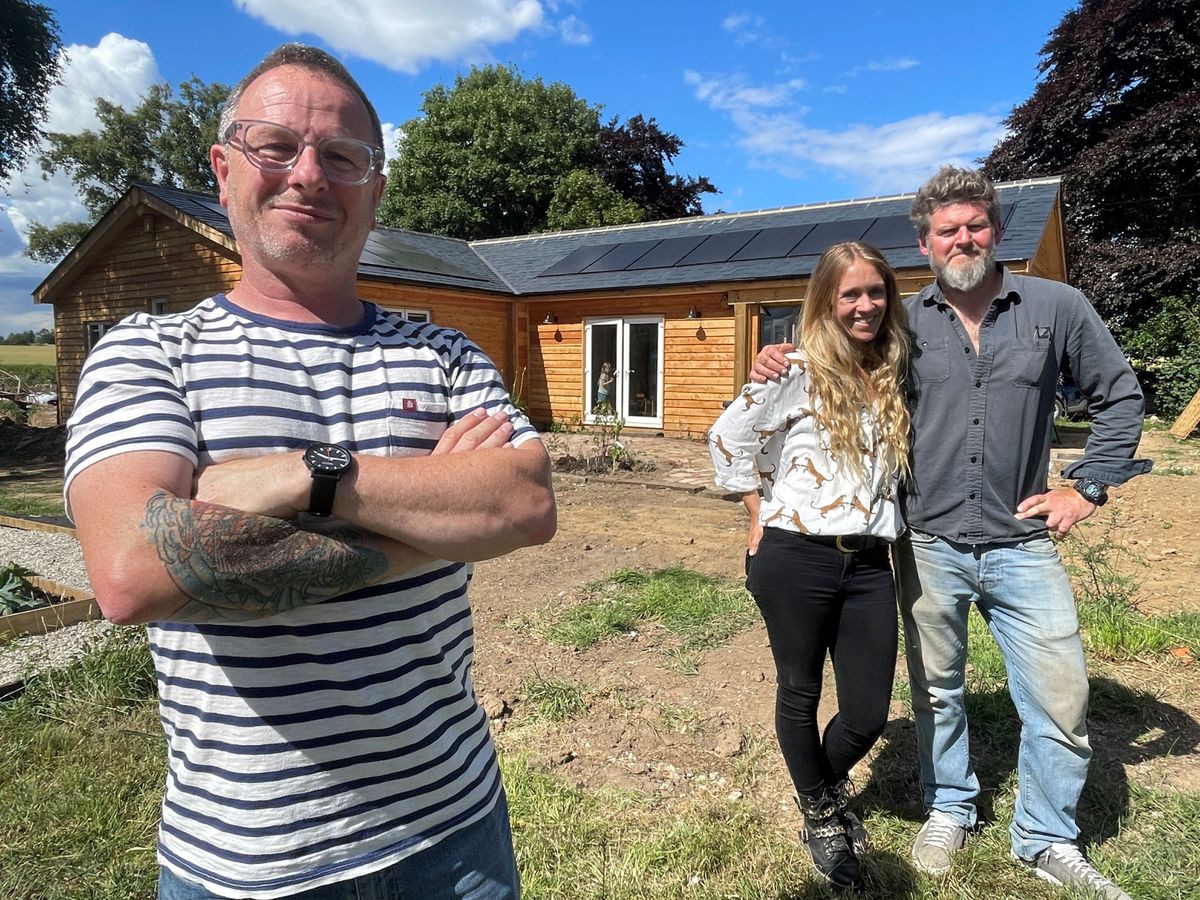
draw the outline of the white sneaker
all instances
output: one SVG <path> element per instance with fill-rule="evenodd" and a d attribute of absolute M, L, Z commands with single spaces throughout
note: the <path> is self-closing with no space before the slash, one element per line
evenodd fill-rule
<path fill-rule="evenodd" d="M 1087 897 L 1099 900 L 1133 900 L 1130 896 L 1114 883 L 1099 872 L 1087 861 L 1076 845 L 1067 843 L 1055 843 L 1040 853 L 1031 861 L 1013 856 L 1023 865 L 1040 878 L 1055 885 L 1074 890 Z"/>
<path fill-rule="evenodd" d="M 943 875 L 949 871 L 953 854 L 963 847 L 968 830 L 948 815 L 937 810 L 932 810 L 928 818 L 917 834 L 912 848 L 911 857 L 915 866 L 919 871 L 932 875 Z"/>

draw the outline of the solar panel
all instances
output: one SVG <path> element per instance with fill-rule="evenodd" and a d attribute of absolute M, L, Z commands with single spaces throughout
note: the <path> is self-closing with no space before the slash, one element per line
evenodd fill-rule
<path fill-rule="evenodd" d="M 625 268 L 628 271 L 655 268 L 668 268 L 673 266 L 706 238 L 701 235 L 665 239 L 649 252 Z"/>
<path fill-rule="evenodd" d="M 788 253 L 788 257 L 822 254 L 832 244 L 844 241 L 859 240 L 876 219 L 866 219 L 840 220 L 818 223 L 801 242 Z"/>
<path fill-rule="evenodd" d="M 486 279 L 459 267 L 443 259 L 417 249 L 394 237 L 372 232 L 364 249 L 374 258 L 382 260 L 380 264 L 393 268 L 399 268 L 411 271 L 447 276 L 477 281 L 486 281 Z"/>
<path fill-rule="evenodd" d="M 586 273 L 609 272 L 625 270 L 631 263 L 636 261 L 662 241 L 656 240 L 633 242 L 619 245 L 582 271 Z"/>
<path fill-rule="evenodd" d="M 618 245 L 614 243 L 603 244 L 580 247 L 540 273 L 537 277 L 561 275 L 571 275 L 578 274 Z"/>
<path fill-rule="evenodd" d="M 917 238 L 915 227 L 907 215 L 896 215 L 876 219 L 863 236 L 861 240 L 881 250 L 887 249 L 908 248 L 916 246 Z"/>
<path fill-rule="evenodd" d="M 678 265 L 683 266 L 726 262 L 752 239 L 760 231 L 742 231 L 718 234 L 709 236 L 689 254 L 679 261 Z"/>
<path fill-rule="evenodd" d="M 740 250 L 731 257 L 731 261 L 783 258 L 815 227 L 810 224 L 805 224 L 772 229 L 765 229 L 759 232 Z"/>

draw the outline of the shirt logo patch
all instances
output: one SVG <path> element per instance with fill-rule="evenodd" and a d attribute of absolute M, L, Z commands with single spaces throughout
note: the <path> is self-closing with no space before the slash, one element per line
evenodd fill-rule
<path fill-rule="evenodd" d="M 402 410 L 405 412 L 416 412 L 418 408 L 416 398 L 402 398 Z"/>
<path fill-rule="evenodd" d="M 1052 334 L 1050 327 L 1044 326 L 1035 326 L 1036 337 L 1043 340 L 1050 339 Z"/>

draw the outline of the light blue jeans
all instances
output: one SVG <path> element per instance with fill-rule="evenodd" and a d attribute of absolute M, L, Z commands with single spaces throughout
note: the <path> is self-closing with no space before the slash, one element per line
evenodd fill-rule
<path fill-rule="evenodd" d="M 291 895 L 298 900 L 457 900 L 519 900 L 519 879 L 515 863 L 506 799 L 502 790 L 493 811 L 481 820 L 448 836 L 431 847 L 378 872 Z M 164 867 L 160 867 L 158 900 L 221 900 L 220 896 L 209 892 L 199 884 L 179 877 Z"/>
<path fill-rule="evenodd" d="M 998 643 L 1007 669 L 1009 690 L 1022 724 L 1018 758 L 1019 793 L 1010 831 L 1014 853 L 1029 860 L 1051 844 L 1077 840 L 1076 809 L 1092 755 L 1087 734 L 1088 681 L 1073 594 L 1053 541 L 1045 537 L 1014 544 L 966 545 L 913 531 L 894 548 L 901 612 L 904 624 L 925 807 L 941 811 L 965 827 L 974 827 L 979 783 L 970 758 L 964 696 L 968 611 L 974 602 Z"/>

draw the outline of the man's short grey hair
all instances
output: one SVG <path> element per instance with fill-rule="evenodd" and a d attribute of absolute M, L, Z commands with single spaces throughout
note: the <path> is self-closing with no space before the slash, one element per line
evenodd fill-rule
<path fill-rule="evenodd" d="M 929 233 L 931 216 L 939 209 L 950 204 L 979 202 L 986 205 L 988 217 L 995 232 L 999 234 L 1001 209 L 996 190 L 992 182 L 978 170 L 959 168 L 952 165 L 943 165 L 918 191 L 911 208 L 909 216 L 916 226 L 921 240 L 925 240 Z"/>
<path fill-rule="evenodd" d="M 247 87 L 260 76 L 273 69 L 283 66 L 295 66 L 324 75 L 340 83 L 359 97 L 367 110 L 371 123 L 374 143 L 383 150 L 382 126 L 377 112 L 363 90 L 342 63 L 323 50 L 315 47 L 298 43 L 285 43 L 270 53 L 253 69 L 236 84 L 223 105 L 219 120 L 217 142 L 223 141 L 229 129 L 237 117 L 237 107 Z"/>

